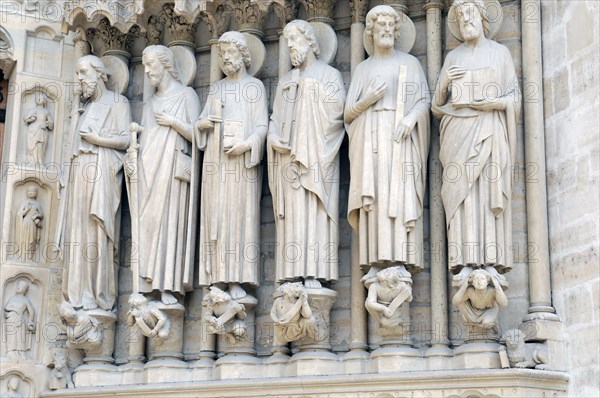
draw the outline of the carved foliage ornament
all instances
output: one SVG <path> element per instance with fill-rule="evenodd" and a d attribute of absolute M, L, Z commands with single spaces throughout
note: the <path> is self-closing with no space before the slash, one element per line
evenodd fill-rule
<path fill-rule="evenodd" d="M 166 4 L 163 8 L 163 12 L 165 24 L 170 36 L 171 41 L 184 41 L 193 43 L 195 34 L 196 25 L 191 23 L 184 17 L 176 14 L 173 4 Z"/>
<path fill-rule="evenodd" d="M 121 33 L 121 31 L 115 27 L 110 25 L 108 18 L 103 18 L 95 29 L 90 29 L 88 33 L 91 40 L 96 39 L 96 38 L 105 44 L 105 51 L 115 50 L 128 51 L 135 38 L 140 37 L 140 31 L 137 25 L 132 27 L 127 33 Z"/>
<path fill-rule="evenodd" d="M 12 41 L 9 34 L 0 26 L 0 68 L 4 74 L 5 78 L 7 78 L 15 62 L 13 55 L 13 46 Z"/>

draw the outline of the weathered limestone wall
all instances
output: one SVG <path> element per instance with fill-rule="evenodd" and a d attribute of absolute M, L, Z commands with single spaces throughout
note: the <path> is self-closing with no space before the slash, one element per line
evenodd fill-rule
<path fill-rule="evenodd" d="M 553 298 L 555 307 L 565 325 L 568 365 L 571 375 L 569 396 L 600 396 L 598 381 L 600 376 L 598 366 L 600 358 L 597 342 L 600 320 L 599 237 L 600 227 L 599 186 L 600 166 L 599 162 L 600 136 L 598 129 L 600 122 L 599 106 L 600 70 L 599 54 L 600 46 L 599 18 L 600 2 L 592 1 L 543 1 L 542 15 L 544 70 L 544 84 L 548 202 Z"/>
<path fill-rule="evenodd" d="M 597 341 L 600 318 L 599 308 L 600 294 L 598 264 L 600 217 L 598 180 L 600 172 L 599 157 L 599 55 L 600 33 L 598 25 L 599 3 L 594 0 L 543 0 L 542 20 L 543 30 L 544 72 L 548 196 L 552 270 L 553 302 L 564 324 L 571 378 L 569 396 L 598 396 L 599 354 Z M 10 31 L 16 47 L 16 65 L 11 76 L 11 84 L 28 88 L 37 82 L 72 81 L 73 59 L 72 33 L 68 36 L 61 35 L 58 20 L 23 19 L 17 16 L 1 24 Z M 502 331 L 517 327 L 528 310 L 527 228 L 525 178 L 536 177 L 534 165 L 524 165 L 523 120 L 518 123 L 517 166 L 514 171 L 513 212 L 514 269 L 507 275 L 509 307 L 500 311 L 499 321 Z M 333 287 L 339 294 L 332 310 L 331 343 L 335 353 L 349 351 L 351 322 L 350 315 L 351 231 L 346 219 L 349 178 L 348 145 L 346 139 L 341 150 L 339 280 Z M 260 300 L 256 312 L 256 349 L 259 356 L 270 356 L 273 333 L 269 313 L 273 299 L 275 226 L 265 158 L 261 221 L 261 286 L 254 295 Z M 114 356 L 118 365 L 126 363 L 128 354 L 126 319 L 127 300 L 131 291 L 129 210 L 124 194 L 123 205 L 117 336 Z M 429 255 L 426 251 L 426 268 L 414 278 L 414 299 L 410 306 L 415 347 L 425 349 L 440 325 L 431 325 L 431 298 L 430 283 Z M 62 298 L 60 292 L 62 263 L 45 260 L 35 264 L 11 264 L 17 272 L 41 271 L 47 293 L 39 322 L 58 325 L 56 307 Z M 508 47 L 513 57 L 519 79 L 522 75 L 521 49 L 521 1 L 502 0 L 504 20 L 496 40 Z M 338 38 L 338 52 L 333 64 L 342 74 L 347 90 L 350 80 L 350 9 L 347 0 L 338 0 L 334 25 Z M 261 78 L 267 89 L 271 108 L 278 77 L 278 19 L 272 12 L 268 15 L 264 38 L 267 55 Z M 197 359 L 200 351 L 200 323 L 202 288 L 187 294 L 184 350 L 185 360 Z M 210 52 L 208 27 L 200 21 L 196 36 L 196 58 L 198 69 L 193 85 L 203 105 L 209 89 Z M 143 69 L 140 56 L 145 44 L 143 39 L 138 39 L 132 48 L 130 64 L 131 80 L 126 96 L 131 101 L 133 120 L 140 121 L 143 102 Z M 23 128 L 21 113 L 31 106 L 31 98 L 19 92 L 9 103 L 2 151 L 7 157 Z M 426 68 L 426 23 L 421 8 L 425 0 L 408 0 L 407 4 L 417 30 L 417 41 L 412 52 Z M 67 99 L 62 97 L 51 101 L 62 108 L 56 112 L 57 127 L 48 150 L 48 160 L 60 162 L 62 135 L 67 129 Z M 36 382 L 38 392 L 45 387 L 45 367 L 50 350 L 63 345 L 62 341 L 45 339 L 28 365 L 20 365 L 24 371 L 33 369 L 44 376 Z M 462 343 L 466 329 L 457 309 L 449 304 L 450 338 L 455 346 Z M 38 42 L 60 47 L 61 62 L 47 62 L 54 53 L 33 52 Z M 0 225 L 5 225 L 5 206 L 15 206 L 16 196 L 8 198 L 3 184 L 0 196 Z M 55 220 L 57 211 L 56 192 L 52 191 L 52 202 L 46 203 L 48 220 Z M 444 35 L 444 55 L 459 44 L 447 30 Z M 429 244 L 429 206 L 427 197 L 425 207 L 425 245 Z M 54 222 L 48 221 L 46 242 L 52 237 Z M 23 150 L 20 146 L 18 155 L 11 157 L 20 162 Z M 453 291 L 449 283 L 447 296 L 451 299 Z M 382 2 L 375 0 L 370 2 L 370 8 Z M 430 180 L 442 176 L 430 173 Z M 370 341 L 372 349 L 378 341 Z"/>

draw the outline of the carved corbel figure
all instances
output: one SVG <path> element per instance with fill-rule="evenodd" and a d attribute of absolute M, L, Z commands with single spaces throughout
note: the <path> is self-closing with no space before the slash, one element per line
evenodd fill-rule
<path fill-rule="evenodd" d="M 404 269 L 404 267 L 397 266 L 395 267 L 390 267 L 380 271 L 376 275 L 376 280 L 368 287 L 368 295 L 365 304 L 366 309 L 380 325 L 383 329 L 391 329 L 397 326 L 402 322 L 400 308 L 403 303 L 412 301 L 412 279 L 410 273 Z"/>
<path fill-rule="evenodd" d="M 497 333 L 498 331 L 497 318 L 500 306 L 506 307 L 508 302 L 498 277 L 493 276 L 488 272 L 482 269 L 478 269 L 471 272 L 468 277 L 464 278 L 461 283 L 460 288 L 454 296 L 452 302 L 458 307 L 463 318 L 471 330 L 476 327 L 486 330 L 491 330 Z"/>
<path fill-rule="evenodd" d="M 308 293 L 302 282 L 287 282 L 276 289 L 274 294 L 275 300 L 271 309 L 270 316 L 275 324 L 275 331 L 279 342 L 284 343 L 295 341 L 307 336 L 313 339 L 316 339 L 316 321 L 308 302 Z"/>
<path fill-rule="evenodd" d="M 525 343 L 525 335 L 520 329 L 511 329 L 504 333 L 503 337 L 506 343 L 509 362 L 511 367 L 516 368 L 533 368 L 541 370 L 548 370 L 548 354 L 547 350 L 542 344 L 536 343 Z"/>
<path fill-rule="evenodd" d="M 53 351 L 53 362 L 48 365 L 50 371 L 48 380 L 48 388 L 51 390 L 55 390 L 69 388 L 75 388 L 72 379 L 72 374 L 70 369 L 67 363 L 67 357 L 65 353 L 60 351 Z"/>
<path fill-rule="evenodd" d="M 162 310 L 158 307 L 162 305 L 161 301 L 153 300 L 149 301 L 144 295 L 137 293 L 132 293 L 128 301 L 131 308 L 128 312 L 127 321 L 130 326 L 137 325 L 144 336 L 157 339 L 166 339 L 170 331 L 170 320 Z"/>
<path fill-rule="evenodd" d="M 209 334 L 215 334 L 224 335 L 230 344 L 234 344 L 237 340 L 241 340 L 246 334 L 248 326 L 245 321 L 246 317 L 246 310 L 244 305 L 233 299 L 230 294 L 218 288 L 213 286 L 208 294 L 203 299 L 204 314 L 205 314 L 204 322 L 206 322 L 206 329 Z"/>
<path fill-rule="evenodd" d="M 67 337 L 67 347 L 69 348 L 89 350 L 97 348 L 101 345 L 103 336 L 103 330 L 101 322 L 93 316 L 90 315 L 83 310 L 75 310 L 72 304 L 63 300 L 59 308 L 59 316 L 63 323 Z"/>

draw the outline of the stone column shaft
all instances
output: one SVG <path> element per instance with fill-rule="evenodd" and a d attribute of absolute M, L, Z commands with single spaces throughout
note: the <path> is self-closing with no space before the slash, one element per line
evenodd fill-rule
<path fill-rule="evenodd" d="M 210 68 L 209 73 L 210 83 L 215 83 L 222 79 L 222 72 L 220 68 L 219 49 L 218 38 L 214 38 L 208 41 L 211 47 L 210 60 Z"/>
<path fill-rule="evenodd" d="M 525 158 L 526 164 L 536 164 L 538 172 L 536 177 L 526 179 L 526 198 L 528 241 L 528 259 L 530 298 L 529 317 L 535 317 L 536 313 L 555 314 L 551 300 L 550 269 L 548 234 L 547 205 L 544 123 L 542 69 L 541 27 L 540 22 L 541 5 L 539 0 L 523 0 L 521 4 L 522 13 L 522 46 L 523 68 L 523 87 L 535 86 L 534 97 L 524 100 L 524 130 Z M 532 7 L 539 11 L 537 20 L 524 19 L 530 12 Z"/>
<path fill-rule="evenodd" d="M 279 34 L 279 54 L 278 67 L 279 65 L 278 74 L 279 78 L 283 77 L 287 72 L 291 70 L 291 60 L 289 54 L 287 50 L 287 41 L 284 36 L 282 30 Z"/>
<path fill-rule="evenodd" d="M 363 273 L 359 263 L 359 241 L 357 233 L 352 232 L 351 269 L 351 337 L 350 350 L 366 351 L 368 348 L 368 339 L 367 312 L 365 308 L 366 291 L 361 280 Z M 350 37 L 351 43 L 351 76 L 352 76 L 358 64 L 365 59 L 365 51 L 363 43 L 363 35 L 365 28 L 365 22 L 366 6 L 360 0 L 356 0 L 353 4 L 353 21 L 351 25 Z"/>
<path fill-rule="evenodd" d="M 360 22 L 353 22 L 350 27 L 351 41 L 351 75 L 353 74 L 357 65 L 365 59 L 365 51 L 363 45 L 363 33 L 365 29 L 365 25 L 364 21 Z"/>
<path fill-rule="evenodd" d="M 443 205 L 441 197 L 442 167 L 439 158 L 440 145 L 439 134 L 439 122 L 432 117 L 429 163 L 429 187 L 430 243 L 431 303 L 432 333 L 431 340 L 432 350 L 429 354 L 433 355 L 445 353 L 448 349 L 448 297 L 447 288 L 446 223 Z M 430 90 L 435 90 L 442 64 L 442 11 L 444 6 L 442 2 L 434 0 L 425 4 L 424 9 L 426 13 L 427 37 L 427 70 L 428 82 Z"/>

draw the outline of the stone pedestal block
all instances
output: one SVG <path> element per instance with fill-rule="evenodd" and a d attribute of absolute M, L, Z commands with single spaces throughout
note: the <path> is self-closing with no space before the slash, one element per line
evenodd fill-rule
<path fill-rule="evenodd" d="M 122 384 L 122 377 L 118 367 L 114 365 L 103 362 L 92 362 L 90 363 L 86 363 L 76 368 L 73 374 L 73 381 L 76 388 L 83 387 L 113 386 Z"/>
<path fill-rule="evenodd" d="M 330 310 L 337 296 L 337 292 L 327 288 L 320 288 L 318 289 L 306 289 L 308 294 L 308 301 L 314 317 L 316 326 L 316 332 L 314 338 L 307 335 L 292 343 L 294 348 L 301 352 L 306 351 L 327 351 L 331 349 L 330 338 Z"/>
<path fill-rule="evenodd" d="M 186 382 L 191 381 L 191 371 L 187 363 L 179 359 L 162 357 L 148 362 L 144 367 L 144 383 L 163 383 Z"/>
<path fill-rule="evenodd" d="M 226 333 L 218 335 L 221 347 L 224 347 L 224 356 L 215 361 L 214 377 L 221 380 L 228 379 L 241 379 L 262 377 L 262 368 L 259 366 L 260 362 L 256 357 L 256 351 L 254 347 L 255 327 L 255 307 L 258 301 L 255 297 L 248 295 L 236 301 L 244 306 L 246 315 L 245 319 L 237 319 L 232 322 L 239 324 L 232 326 L 242 329 L 244 333 Z"/>
<path fill-rule="evenodd" d="M 214 356 L 215 355 L 213 351 L 200 351 L 200 359 L 197 360 L 190 364 L 191 370 L 192 380 L 197 381 L 207 381 L 213 379 L 213 371 L 215 363 Z"/>
<path fill-rule="evenodd" d="M 369 370 L 368 362 L 370 355 L 366 350 L 362 349 L 353 349 L 345 354 L 342 358 L 344 366 L 344 372 L 347 374 L 359 374 L 368 372 Z"/>
<path fill-rule="evenodd" d="M 143 363 L 137 362 L 134 362 L 119 366 L 119 371 L 122 376 L 122 384 L 130 385 L 131 384 L 142 384 L 144 380 L 144 367 Z"/>
<path fill-rule="evenodd" d="M 567 358 L 565 345 L 563 338 L 563 325 L 557 317 L 547 316 L 551 319 L 545 319 L 541 316 L 537 314 L 537 318 L 531 314 L 518 328 L 526 334 L 526 342 L 545 342 L 548 352 L 548 366 L 549 370 L 566 371 Z"/>
<path fill-rule="evenodd" d="M 491 342 L 472 342 L 470 343 L 464 344 L 455 349 L 455 355 L 452 366 L 455 369 L 501 369 L 499 350 L 499 344 Z"/>
<path fill-rule="evenodd" d="M 94 318 L 100 322 L 102 334 L 100 344 L 85 343 L 80 347 L 72 347 L 75 348 L 83 348 L 85 354 L 84 363 L 75 369 L 73 376 L 73 380 L 76 387 L 82 387 L 106 385 L 116 385 L 121 384 L 121 376 L 118 370 L 118 367 L 114 365 L 113 353 L 114 347 L 116 314 L 99 309 L 84 311 L 89 317 Z M 67 346 L 72 345 L 68 341 Z"/>
<path fill-rule="evenodd" d="M 400 372 L 425 370 L 427 367 L 427 362 L 421 356 L 420 352 L 409 345 L 403 344 L 388 344 L 382 346 L 371 353 L 371 372 L 380 373 Z M 399 342 L 404 340 L 397 340 Z"/>
<path fill-rule="evenodd" d="M 343 367 L 337 355 L 331 352 L 330 335 L 330 310 L 337 296 L 337 292 L 327 288 L 320 288 L 318 289 L 307 289 L 309 305 L 315 320 L 316 328 L 314 337 L 307 335 L 292 343 L 293 350 L 297 352 L 290 359 L 291 373 L 296 376 L 303 376 L 329 374 L 339 374 L 344 371 Z"/>
<path fill-rule="evenodd" d="M 165 338 L 147 338 L 147 352 L 149 361 L 148 364 L 157 359 L 183 359 L 183 324 L 185 308 L 181 304 L 167 305 L 162 304 L 158 308 L 165 313 L 171 323 L 168 336 Z"/>

